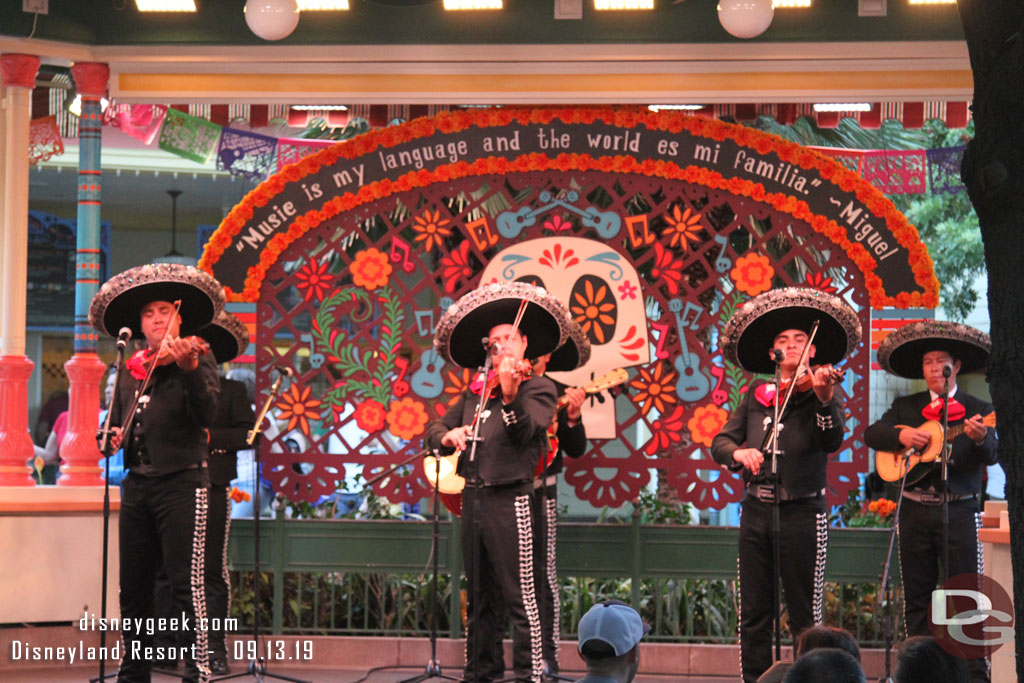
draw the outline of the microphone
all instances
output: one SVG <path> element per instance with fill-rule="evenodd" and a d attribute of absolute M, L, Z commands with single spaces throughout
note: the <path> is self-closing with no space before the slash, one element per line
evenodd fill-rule
<path fill-rule="evenodd" d="M 948 364 L 944 364 L 942 370 L 942 376 L 946 379 L 950 379 L 952 372 L 952 366 Z"/>
<path fill-rule="evenodd" d="M 292 368 L 285 366 L 275 366 L 274 370 L 278 372 L 283 376 L 290 378 L 294 376 L 294 372 Z"/>
<path fill-rule="evenodd" d="M 772 349 L 771 354 L 772 361 L 776 363 L 781 363 L 784 358 L 784 354 L 781 349 Z"/>
<path fill-rule="evenodd" d="M 117 347 L 121 349 L 125 348 L 128 340 L 132 337 L 132 333 L 130 328 L 126 327 L 121 327 L 118 333 L 117 342 Z"/>

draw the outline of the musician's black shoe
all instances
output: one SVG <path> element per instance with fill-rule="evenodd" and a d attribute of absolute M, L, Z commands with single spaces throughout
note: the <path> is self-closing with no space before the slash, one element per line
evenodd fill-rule
<path fill-rule="evenodd" d="M 210 660 L 210 668 L 212 673 L 216 675 L 225 675 L 231 673 L 229 666 L 224 655 L 213 655 Z"/>

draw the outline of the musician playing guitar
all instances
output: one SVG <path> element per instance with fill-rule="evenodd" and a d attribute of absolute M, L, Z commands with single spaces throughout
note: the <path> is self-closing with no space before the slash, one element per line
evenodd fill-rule
<path fill-rule="evenodd" d="M 504 676 L 501 613 L 506 611 L 512 623 L 514 681 L 540 683 L 544 668 L 541 653 L 541 630 L 533 571 L 533 529 L 532 518 L 533 480 L 538 461 L 548 452 L 547 432 L 555 412 L 556 396 L 552 381 L 535 377 L 523 358 L 544 356 L 562 344 L 569 317 L 563 306 L 543 290 L 522 282 L 490 285 L 470 292 L 449 308 L 438 324 L 435 347 L 448 360 L 461 367 L 478 368 L 489 354 L 494 371 L 482 390 L 484 399 L 470 387 L 439 420 L 429 423 L 423 445 L 442 456 L 461 449 L 457 471 L 463 477 L 461 542 L 468 587 L 466 665 L 463 678 L 468 681 L 489 683 Z M 476 431 L 479 439 L 474 450 L 471 438 Z"/>
<path fill-rule="evenodd" d="M 951 441 L 948 468 L 948 490 L 944 495 L 941 477 L 941 457 L 913 467 L 914 482 L 908 481 L 899 521 L 899 555 L 905 595 L 905 619 L 907 636 L 930 635 L 928 613 L 932 592 L 939 583 L 943 553 L 942 503 L 949 502 L 948 553 L 949 565 L 945 578 L 964 573 L 983 574 L 983 563 L 977 540 L 979 500 L 984 468 L 997 462 L 995 431 L 984 426 L 982 416 L 992 413 L 992 405 L 957 388 L 957 375 L 984 369 L 991 345 L 988 335 L 966 325 L 937 321 L 923 321 L 902 327 L 885 338 L 878 349 L 878 362 L 886 371 L 902 377 L 926 380 L 927 390 L 896 399 L 885 414 L 863 432 L 866 445 L 879 451 L 900 451 L 908 447 L 924 451 L 929 445 L 929 432 L 916 428 L 928 421 L 942 421 L 942 402 L 948 374 L 949 403 L 948 422 L 952 428 L 962 424 L 962 433 Z M 969 660 L 970 682 L 989 681 L 985 659 Z"/>

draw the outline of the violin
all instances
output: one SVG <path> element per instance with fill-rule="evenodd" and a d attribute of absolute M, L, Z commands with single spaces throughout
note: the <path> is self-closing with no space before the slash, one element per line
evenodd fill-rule
<path fill-rule="evenodd" d="M 129 359 L 126 365 L 130 373 L 137 379 L 145 379 L 151 367 L 165 366 L 175 362 L 174 357 L 167 343 L 170 340 L 166 340 L 156 352 L 149 348 L 138 351 Z M 198 335 L 181 338 L 189 343 L 193 355 L 197 356 L 210 352 L 210 347 L 207 341 Z"/>
<path fill-rule="evenodd" d="M 517 362 L 513 370 L 513 376 L 520 380 L 525 380 L 533 377 L 533 366 L 531 360 L 524 359 Z M 495 370 L 491 372 L 487 382 L 487 389 L 488 393 L 492 392 L 497 389 L 500 390 L 500 382 L 498 372 Z"/>
<path fill-rule="evenodd" d="M 813 374 L 820 368 L 825 366 L 802 366 L 795 378 L 796 385 L 795 390 L 798 392 L 804 392 L 813 389 Z M 841 383 L 844 379 L 846 369 L 828 366 L 828 384 L 833 385 Z M 783 382 L 784 389 L 787 382 Z"/>

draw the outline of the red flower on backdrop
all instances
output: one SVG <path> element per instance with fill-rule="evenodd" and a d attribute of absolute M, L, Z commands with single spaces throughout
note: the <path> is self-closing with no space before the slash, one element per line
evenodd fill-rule
<path fill-rule="evenodd" d="M 295 285 L 304 295 L 304 301 L 308 301 L 315 296 L 318 299 L 323 299 L 328 290 L 331 278 L 328 273 L 328 263 L 311 260 L 296 272 L 294 277 L 299 282 Z"/>
<path fill-rule="evenodd" d="M 595 290 L 592 282 L 587 280 L 584 287 L 584 291 L 574 293 L 575 301 L 570 302 L 570 310 L 575 321 L 580 324 L 583 332 L 602 344 L 606 341 L 605 325 L 614 330 L 615 319 L 607 313 L 615 309 L 615 304 L 611 297 L 608 297 L 608 288 L 605 284 Z"/>
<path fill-rule="evenodd" d="M 421 242 L 425 242 L 424 247 L 426 251 L 432 250 L 435 245 L 440 246 L 443 238 L 451 235 L 451 229 L 443 227 L 451 222 L 448 219 L 440 220 L 440 211 L 436 210 L 432 213 L 428 210 L 421 216 L 415 217 L 413 227 L 417 234 L 414 241 Z"/>
<path fill-rule="evenodd" d="M 673 393 L 672 386 L 675 381 L 676 375 L 675 371 L 664 375 L 664 364 L 658 363 L 651 372 L 645 367 L 638 368 L 639 375 L 630 382 L 630 386 L 638 390 L 631 398 L 634 403 L 641 406 L 641 412 L 645 417 L 653 406 L 661 414 L 665 412 L 667 405 L 677 403 L 677 398 Z"/>
<path fill-rule="evenodd" d="M 719 432 L 728 419 L 728 412 L 712 403 L 697 408 L 687 424 L 689 431 L 694 442 L 710 447 L 713 439 Z"/>
<path fill-rule="evenodd" d="M 656 280 L 663 278 L 670 295 L 676 295 L 680 290 L 680 283 L 682 279 L 682 262 L 674 257 L 673 253 L 667 249 L 659 242 L 654 242 L 655 258 L 654 265 L 651 270 L 651 277 Z"/>
<path fill-rule="evenodd" d="M 393 268 L 386 254 L 375 248 L 370 248 L 357 253 L 349 268 L 352 275 L 354 284 L 371 291 L 387 285 L 391 273 Z"/>
<path fill-rule="evenodd" d="M 387 416 L 387 412 L 383 404 L 373 399 L 366 399 L 359 403 L 355 408 L 354 415 L 357 425 L 366 432 L 374 432 L 383 428 Z"/>
<path fill-rule="evenodd" d="M 662 236 L 670 236 L 670 247 L 678 246 L 685 248 L 690 241 L 695 242 L 699 241 L 699 233 L 701 229 L 700 222 L 701 217 L 699 213 L 692 212 L 690 207 L 681 212 L 678 204 L 673 207 L 671 216 L 666 214 L 665 218 L 669 226 L 662 231 Z"/>
<path fill-rule="evenodd" d="M 288 420 L 288 424 L 284 432 L 292 431 L 298 424 L 303 434 L 308 436 L 310 432 L 308 419 L 311 414 L 316 419 L 320 403 L 319 399 L 310 398 L 311 387 L 307 386 L 300 390 L 296 382 L 292 382 L 288 390 L 282 394 L 281 399 L 276 405 L 280 412 L 278 417 Z"/>
<path fill-rule="evenodd" d="M 739 258 L 729 274 L 734 281 L 738 290 L 754 296 L 770 289 L 774 270 L 768 257 L 757 253 L 750 253 Z"/>
<path fill-rule="evenodd" d="M 825 292 L 833 294 L 837 292 L 837 288 L 832 285 L 832 278 L 824 276 L 820 271 L 815 273 L 807 273 L 805 280 L 805 285 Z"/>
<path fill-rule="evenodd" d="M 414 438 L 425 431 L 425 426 L 429 418 L 427 412 L 422 403 L 412 398 L 404 398 L 392 402 L 386 417 L 390 432 L 401 439 L 410 440 Z"/>
<path fill-rule="evenodd" d="M 551 218 L 543 223 L 543 228 L 546 229 L 551 230 L 556 233 L 560 233 L 572 229 L 573 226 L 571 222 L 563 219 L 561 215 L 556 214 Z"/>
<path fill-rule="evenodd" d="M 667 450 L 673 443 L 680 443 L 683 424 L 683 414 L 684 410 L 682 406 L 676 406 L 671 414 L 655 421 L 652 425 L 652 438 L 647 444 L 645 451 L 648 455 L 652 455 L 659 451 Z"/>
<path fill-rule="evenodd" d="M 458 248 L 446 256 L 442 257 L 441 261 L 442 271 L 442 276 L 445 282 L 445 291 L 450 293 L 455 291 L 458 281 L 462 278 L 468 278 L 472 276 L 473 270 L 469 264 L 469 251 L 470 247 L 469 242 L 463 241 Z"/>
<path fill-rule="evenodd" d="M 561 244 L 556 243 L 552 249 L 544 249 L 541 258 L 538 260 L 540 264 L 552 268 L 559 267 L 564 268 L 568 268 L 578 264 L 579 262 L 572 249 L 567 249 L 563 252 Z"/>
<path fill-rule="evenodd" d="M 445 385 L 444 394 L 448 395 L 446 401 L 449 406 L 455 403 L 465 390 L 469 387 L 472 375 L 472 370 L 463 368 L 461 371 L 448 371 L 448 380 Z"/>

